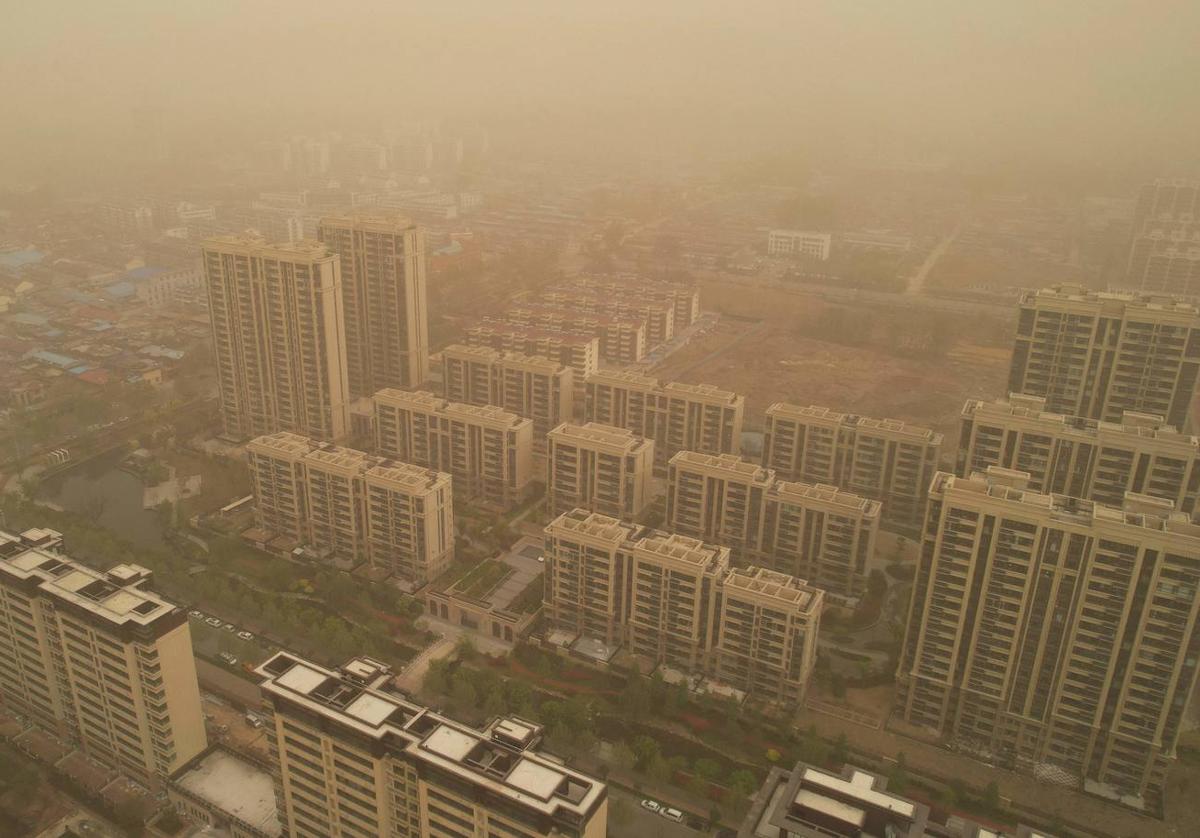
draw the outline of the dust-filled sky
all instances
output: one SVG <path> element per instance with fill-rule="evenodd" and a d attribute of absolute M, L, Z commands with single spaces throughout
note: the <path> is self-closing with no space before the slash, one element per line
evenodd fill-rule
<path fill-rule="evenodd" d="M 1200 5 L 1197 0 L 1000 0 L 720 2 L 713 0 L 428 0 L 424 2 L 201 0 L 6 0 L 0 8 L 1 172 L 44 170 L 47 160 L 99 162 L 135 136 L 147 112 L 159 113 L 168 129 L 223 142 L 233 133 L 387 127 L 411 116 L 466 116 L 516 124 L 547 139 L 582 124 L 598 141 L 605 129 L 624 138 L 686 136 L 760 149 L 797 137 L 893 143 L 967 159 L 1020 155 L 1050 159 L 1082 159 L 1094 166 L 1148 159 L 1165 175 L 1194 171 L 1200 152 Z"/>

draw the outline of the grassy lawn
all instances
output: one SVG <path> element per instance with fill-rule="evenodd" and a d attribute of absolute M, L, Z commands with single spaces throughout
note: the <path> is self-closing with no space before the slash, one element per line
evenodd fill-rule
<path fill-rule="evenodd" d="M 544 573 L 538 573 L 531 581 L 510 603 L 507 610 L 517 614 L 532 613 L 541 607 L 543 601 L 544 587 Z"/>
<path fill-rule="evenodd" d="M 511 568 L 503 562 L 492 559 L 486 559 L 478 564 L 464 576 L 458 580 L 452 588 L 455 593 L 471 598 L 479 599 L 495 588 L 502 580 L 512 572 Z"/>

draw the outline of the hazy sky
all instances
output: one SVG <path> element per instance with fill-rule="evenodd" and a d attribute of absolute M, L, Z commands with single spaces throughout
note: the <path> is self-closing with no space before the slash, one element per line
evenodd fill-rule
<path fill-rule="evenodd" d="M 0 148 L 9 158 L 96 148 L 128 135 L 142 106 L 158 107 L 170 123 L 221 136 L 230 117 L 343 129 L 346 119 L 364 117 L 380 124 L 401 120 L 406 112 L 515 114 L 552 134 L 557 120 L 620 121 L 625 132 L 684 125 L 697 132 L 744 133 L 750 146 L 763 144 L 764 133 L 863 135 L 885 142 L 893 135 L 971 155 L 1011 148 L 1024 153 L 1102 160 L 1160 157 L 1166 170 L 1194 165 L 1200 152 L 1200 1 L 1036 0 L 714 2 L 709 0 L 621 0 L 362 2 L 219 0 L 7 0 L 0 14 L 0 101 L 5 102 Z"/>

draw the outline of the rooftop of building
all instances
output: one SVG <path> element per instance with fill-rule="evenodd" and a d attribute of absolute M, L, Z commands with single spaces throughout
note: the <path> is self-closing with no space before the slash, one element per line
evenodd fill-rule
<path fill-rule="evenodd" d="M 219 746 L 213 746 L 175 772 L 170 779 L 171 785 L 220 812 L 269 836 L 280 836 L 283 831 L 277 812 L 273 778 L 267 770 Z"/>
<path fill-rule="evenodd" d="M 728 477 L 735 477 L 757 483 L 768 484 L 774 481 L 775 475 L 773 470 L 734 454 L 713 454 L 683 450 L 672 456 L 669 462 L 672 467 L 685 468 L 689 467 L 721 472 Z"/>
<path fill-rule="evenodd" d="M 584 509 L 577 508 L 563 513 L 547 525 L 546 530 L 549 534 L 554 531 L 569 532 L 616 543 L 628 540 L 634 536 L 638 529 L 636 525 L 595 512 L 590 512 Z"/>
<path fill-rule="evenodd" d="M 750 566 L 743 569 L 728 570 L 722 580 L 726 590 L 735 590 L 785 603 L 802 611 L 809 612 L 815 610 L 822 603 L 824 592 L 820 589 L 809 585 L 806 581 L 784 573 L 756 566 Z"/>
<path fill-rule="evenodd" d="M 651 440 L 638 436 L 628 429 L 615 427 L 593 422 L 578 424 L 566 422 L 561 424 L 550 431 L 548 437 L 552 440 L 583 445 L 589 445 L 619 449 L 623 452 L 632 452 L 654 444 Z"/>
<path fill-rule="evenodd" d="M 849 492 L 828 484 L 812 484 L 795 481 L 777 481 L 772 488 L 772 492 L 784 500 L 793 500 L 799 503 L 809 504 L 815 502 L 831 506 L 844 508 L 848 512 L 856 512 L 867 518 L 879 518 L 882 506 L 880 502 Z"/>
<path fill-rule="evenodd" d="M 254 670 L 262 679 L 262 693 L 290 701 L 344 729 L 356 739 L 376 740 L 416 762 L 427 764 L 480 787 L 482 792 L 552 817 L 561 810 L 581 816 L 591 813 L 607 794 L 603 782 L 583 774 L 536 750 L 542 734 L 539 726 L 518 718 L 498 718 L 481 731 L 447 718 L 386 689 L 392 672 L 377 662 L 358 659 L 335 671 L 286 652 L 279 652 Z"/>
<path fill-rule="evenodd" d="M 580 334 L 517 324 L 485 317 L 485 320 L 468 328 L 468 335 L 482 336 L 489 333 L 523 338 L 529 340 L 545 340 L 575 346 L 585 346 L 592 343 L 598 343 L 598 338 Z"/>
<path fill-rule="evenodd" d="M 527 369 L 533 369 L 548 374 L 566 374 L 570 369 L 553 360 L 540 356 L 530 355 L 509 350 L 497 349 L 488 346 L 453 344 L 441 350 L 443 361 L 454 358 L 506 365 L 518 366 Z"/>
<path fill-rule="evenodd" d="M 1120 437 L 1152 439 L 1200 451 L 1200 437 L 1182 434 L 1173 426 L 1167 424 L 1164 417 L 1154 414 L 1126 411 L 1121 422 L 1109 422 L 1083 417 L 1054 413 L 1045 409 L 1046 400 L 1042 397 L 1022 394 L 1010 394 L 1007 398 L 990 401 L 970 399 L 965 402 L 961 415 L 963 419 L 1000 421 L 1016 419 L 1039 423 L 1048 432 L 1052 431 L 1083 437 Z"/>
<path fill-rule="evenodd" d="M 1055 520 L 1078 526 L 1103 526 L 1127 531 L 1130 537 L 1145 537 L 1145 533 L 1156 533 L 1170 539 L 1174 549 L 1200 555 L 1200 524 L 1193 523 L 1189 515 L 1174 510 L 1172 501 L 1130 492 L 1126 493 L 1123 508 L 1057 494 L 1045 494 L 1029 489 L 1030 475 L 1024 472 L 992 466 L 982 473 L 976 472 L 967 477 L 958 477 L 945 472 L 936 472 L 930 489 L 931 493 L 971 493 L 1024 508 L 1030 512 L 1048 515 Z"/>
<path fill-rule="evenodd" d="M 849 425 L 862 430 L 904 437 L 932 444 L 940 444 L 943 438 L 942 434 L 931 429 L 909 424 L 897 419 L 879 419 L 848 413 L 840 412 L 828 407 L 813 405 L 805 406 L 783 402 L 776 402 L 766 409 L 767 418 L 776 418 L 802 422 L 821 422 L 827 424 Z"/>
<path fill-rule="evenodd" d="M 365 208 L 322 216 L 319 223 L 321 227 L 353 227 L 362 231 L 389 233 L 402 233 L 418 229 L 418 225 L 408 216 L 399 212 L 392 212 L 375 208 Z"/>
<path fill-rule="evenodd" d="M 886 791 L 886 778 L 847 765 L 840 774 L 799 763 L 789 772 L 773 768 L 739 831 L 739 838 L 765 838 L 783 833 L 804 838 L 817 838 L 906 836 L 910 838 L 923 838 L 929 814 L 928 807 Z"/>
<path fill-rule="evenodd" d="M 271 257 L 287 260 L 321 261 L 337 257 L 323 242 L 311 239 L 302 239 L 290 242 L 270 241 L 265 237 L 252 231 L 241 233 L 211 237 L 204 241 L 202 246 L 205 251 L 232 252 L 248 255 Z"/>
<path fill-rule="evenodd" d="M 565 323 L 585 321 L 589 324 L 618 326 L 632 328 L 641 328 L 644 324 L 644 320 L 637 318 L 597 314 L 574 307 L 556 305 L 544 302 L 523 301 L 512 304 L 505 316 L 515 316 L 522 312 L 556 318 L 556 322 Z"/>
<path fill-rule="evenodd" d="M 137 565 L 119 564 L 102 573 L 52 550 L 56 540 L 37 538 L 34 531 L 19 535 L 0 531 L 0 579 L 6 579 L 13 584 L 33 584 L 45 594 L 82 609 L 115 627 L 127 625 L 148 626 L 163 618 L 178 612 L 178 607 L 154 592 L 139 586 L 150 576 L 150 571 Z"/>
<path fill-rule="evenodd" d="M 1081 303 L 1103 309 L 1133 308 L 1200 317 L 1200 307 L 1189 300 L 1163 293 L 1146 291 L 1100 291 L 1086 288 L 1077 284 L 1063 283 L 1048 287 L 1024 292 L 1020 301 L 1022 305 L 1036 305 L 1042 302 L 1058 303 L 1063 302 Z"/>

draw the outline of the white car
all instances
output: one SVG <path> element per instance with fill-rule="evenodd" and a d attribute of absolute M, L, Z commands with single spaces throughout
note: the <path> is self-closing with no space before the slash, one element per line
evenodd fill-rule
<path fill-rule="evenodd" d="M 681 823 L 684 817 L 683 812 L 675 808 L 665 807 L 659 810 L 660 815 L 676 823 Z"/>
<path fill-rule="evenodd" d="M 207 619 L 206 618 L 205 623 L 211 627 L 218 628 L 222 625 L 222 621 L 219 618 L 211 617 Z"/>
<path fill-rule="evenodd" d="M 189 617 L 193 619 L 200 620 L 205 619 L 205 615 L 201 612 L 197 610 L 193 610 L 189 612 Z"/>
<path fill-rule="evenodd" d="M 225 631 L 230 632 L 234 632 L 237 628 L 231 623 L 225 623 L 222 627 Z"/>
<path fill-rule="evenodd" d="M 254 639 L 254 635 L 247 631 L 239 631 L 236 636 L 240 639 L 244 641 L 251 641 Z"/>
<path fill-rule="evenodd" d="M 657 812 L 660 810 L 660 806 L 656 801 L 649 799 L 643 799 L 640 803 L 641 807 L 651 812 Z"/>
<path fill-rule="evenodd" d="M 230 666 L 236 666 L 238 659 L 228 652 L 223 652 L 218 655 L 220 659 Z"/>

